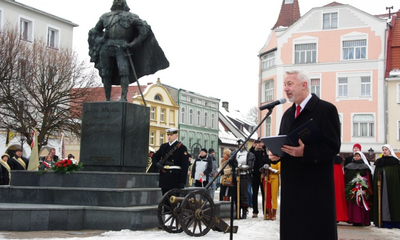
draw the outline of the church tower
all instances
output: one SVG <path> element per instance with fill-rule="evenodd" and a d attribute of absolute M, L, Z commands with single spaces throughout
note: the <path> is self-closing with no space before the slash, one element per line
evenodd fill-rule
<path fill-rule="evenodd" d="M 299 19 L 300 19 L 300 12 L 298 0 L 283 0 L 279 16 L 277 21 L 272 30 L 277 28 L 280 27 L 289 27 Z"/>

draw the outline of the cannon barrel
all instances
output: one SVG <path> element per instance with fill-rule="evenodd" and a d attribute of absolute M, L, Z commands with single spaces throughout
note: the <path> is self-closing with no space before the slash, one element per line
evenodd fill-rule
<path fill-rule="evenodd" d="M 170 200 L 170 203 L 181 203 L 184 199 L 184 197 L 171 196 L 169 200 Z"/>

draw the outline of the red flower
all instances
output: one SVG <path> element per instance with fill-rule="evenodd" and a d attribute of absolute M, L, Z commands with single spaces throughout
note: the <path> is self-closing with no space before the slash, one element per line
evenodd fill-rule
<path fill-rule="evenodd" d="M 63 167 L 67 167 L 67 163 L 66 165 L 64 162 Z"/>

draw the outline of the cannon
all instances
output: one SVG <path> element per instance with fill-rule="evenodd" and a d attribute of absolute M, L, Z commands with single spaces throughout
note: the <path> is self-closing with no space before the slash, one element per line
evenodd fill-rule
<path fill-rule="evenodd" d="M 188 192 L 186 196 L 183 196 L 184 192 L 180 189 L 172 189 L 164 195 L 158 207 L 158 221 L 161 228 L 170 233 L 180 233 L 183 231 L 188 235 L 197 237 L 206 235 L 211 229 L 225 233 L 230 230 L 230 226 L 223 220 L 215 214 L 215 205 L 212 199 L 205 189 L 200 189 Z M 234 226 L 232 230 L 236 234 L 238 227 Z"/>

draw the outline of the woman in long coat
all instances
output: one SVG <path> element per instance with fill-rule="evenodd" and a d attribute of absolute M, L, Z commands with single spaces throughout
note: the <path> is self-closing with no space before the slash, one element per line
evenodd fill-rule
<path fill-rule="evenodd" d="M 357 150 L 354 154 L 352 162 L 346 165 L 345 168 L 346 195 L 348 203 L 348 222 L 353 224 L 353 226 L 370 226 L 370 209 L 372 194 L 371 182 L 372 178 L 372 169 L 368 163 L 364 154 Z"/>
<path fill-rule="evenodd" d="M 372 219 L 375 225 L 379 227 L 379 211 L 381 214 L 381 227 L 386 228 L 400 228 L 400 164 L 399 160 L 388 143 L 382 146 L 382 157 L 376 160 L 375 167 L 373 185 L 374 198 L 373 199 L 373 206 Z M 381 177 L 382 180 L 381 185 L 381 194 L 378 193 L 378 181 Z M 380 195 L 381 197 L 380 202 L 378 196 Z"/>

